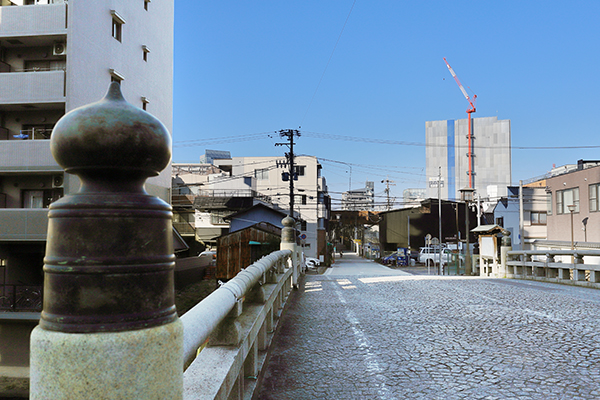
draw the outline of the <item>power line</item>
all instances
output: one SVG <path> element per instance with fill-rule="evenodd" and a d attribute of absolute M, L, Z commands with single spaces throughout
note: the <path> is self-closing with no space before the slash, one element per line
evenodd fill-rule
<path fill-rule="evenodd" d="M 304 136 L 320 139 L 324 139 L 337 141 L 360 142 L 367 143 L 404 146 L 454 148 L 462 149 L 468 146 L 458 145 L 450 146 L 442 144 L 428 144 L 421 142 L 413 142 L 374 138 L 370 137 L 358 137 L 342 135 L 313 132 L 301 131 Z M 240 135 L 182 141 L 178 141 L 174 142 L 173 147 L 188 147 L 217 144 L 266 139 L 271 137 L 272 132 L 263 132 L 244 135 Z M 480 149 L 495 149 L 505 147 L 516 150 L 563 150 L 586 149 L 599 149 L 600 145 L 562 146 L 519 146 L 509 145 L 503 146 L 498 145 L 494 146 L 475 146 Z"/>
<path fill-rule="evenodd" d="M 300 126 L 301 127 L 305 118 L 308 113 L 309 109 L 310 109 L 316 95 L 323 79 L 330 63 L 334 53 L 340 40 L 345 28 L 354 7 L 356 0 L 354 1 L 345 21 L 332 51 L 326 65 L 311 99 L 308 106 L 306 111 L 301 121 Z"/>

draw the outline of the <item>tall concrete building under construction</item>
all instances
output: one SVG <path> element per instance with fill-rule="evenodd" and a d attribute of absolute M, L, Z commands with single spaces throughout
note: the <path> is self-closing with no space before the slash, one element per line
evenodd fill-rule
<path fill-rule="evenodd" d="M 451 200 L 460 198 L 460 189 L 470 187 L 469 177 L 476 193 L 482 198 L 495 198 L 506 195 L 507 187 L 511 185 L 511 135 L 510 120 L 498 120 L 496 116 L 472 119 L 472 129 L 471 168 L 469 169 L 468 119 L 432 121 L 426 121 L 426 157 L 427 197 L 438 198 L 438 182 L 441 175 L 441 198 Z"/>

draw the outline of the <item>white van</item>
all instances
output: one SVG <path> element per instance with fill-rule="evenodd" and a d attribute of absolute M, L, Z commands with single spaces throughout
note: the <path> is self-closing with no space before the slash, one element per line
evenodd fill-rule
<path fill-rule="evenodd" d="M 439 256 L 440 258 L 439 252 L 440 252 L 439 248 L 427 247 L 420 248 L 418 261 L 423 264 L 428 266 L 432 266 L 439 263 Z M 442 248 L 442 262 L 444 265 L 448 264 L 449 260 L 451 260 L 451 251 L 446 248 Z"/>

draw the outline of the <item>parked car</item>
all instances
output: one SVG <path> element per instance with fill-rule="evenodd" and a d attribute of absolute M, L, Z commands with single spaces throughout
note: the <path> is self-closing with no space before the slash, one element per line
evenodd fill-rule
<path fill-rule="evenodd" d="M 418 261 L 423 264 L 428 266 L 432 266 L 439 263 L 440 254 L 438 253 L 440 252 L 439 248 L 428 247 L 424 247 L 420 249 Z M 453 251 L 447 248 L 442 248 L 442 262 L 445 266 L 450 262 L 452 262 Z M 464 263 L 464 255 L 459 254 L 460 261 Z"/>
<path fill-rule="evenodd" d="M 214 250 L 207 250 L 202 252 L 197 256 L 200 260 L 200 266 L 215 266 L 216 264 L 216 251 Z"/>
<path fill-rule="evenodd" d="M 320 266 L 320 260 L 315 258 L 309 257 L 308 256 L 305 260 L 305 263 L 307 267 L 311 268 L 315 268 L 319 266 Z"/>
<path fill-rule="evenodd" d="M 428 266 L 432 266 L 439 263 L 440 255 L 440 249 L 431 247 L 424 247 L 420 249 L 418 262 L 424 264 Z M 451 256 L 450 255 L 451 252 L 446 248 L 442 248 L 442 263 L 447 264 Z"/>
<path fill-rule="evenodd" d="M 406 257 L 400 254 L 396 253 L 393 253 L 383 258 L 382 258 L 381 262 L 385 265 L 387 264 L 402 265 L 408 265 L 408 261 Z"/>

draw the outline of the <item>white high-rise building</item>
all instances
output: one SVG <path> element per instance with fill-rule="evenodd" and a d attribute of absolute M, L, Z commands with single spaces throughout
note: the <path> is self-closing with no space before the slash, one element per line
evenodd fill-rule
<path fill-rule="evenodd" d="M 12 0 L 0 0 L 0 297 L 0 308 L 16 311 L 39 311 L 43 276 L 42 269 L 48 221 L 47 214 L 49 204 L 61 197 L 79 190 L 79 178 L 64 173 L 50 153 L 50 139 L 54 125 L 64 114 L 76 108 L 101 99 L 105 94 L 111 81 L 120 81 L 123 94 L 128 102 L 151 113 L 164 123 L 168 130 L 172 130 L 173 43 L 174 3 L 170 1 Z M 159 176 L 148 180 L 145 190 L 168 201 L 171 181 L 169 168 Z M 5 354 L 0 354 L 0 368 L 6 361 L 14 368 L 26 367 L 29 360 L 16 360 Z M 5 340 L 6 329 L 3 323 L 0 330 L 0 341 Z M 38 321 L 30 321 L 32 328 Z"/>
<path fill-rule="evenodd" d="M 441 174 L 441 198 L 451 200 L 460 199 L 460 189 L 469 187 L 468 137 L 468 119 L 456 120 L 430 121 L 426 122 L 426 156 L 427 198 L 438 198 L 438 181 Z M 472 118 L 472 163 L 471 168 L 472 186 L 480 197 L 499 197 L 506 196 L 508 186 L 511 186 L 511 133 L 510 120 L 499 120 L 495 117 Z"/>

